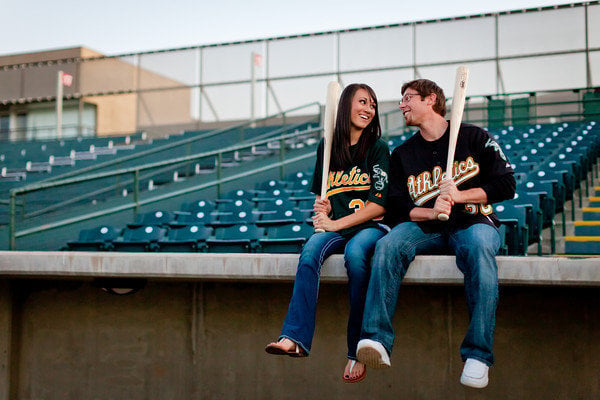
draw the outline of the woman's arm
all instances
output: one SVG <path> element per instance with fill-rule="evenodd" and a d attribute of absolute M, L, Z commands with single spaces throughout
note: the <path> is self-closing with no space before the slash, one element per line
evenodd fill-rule
<path fill-rule="evenodd" d="M 385 208 L 382 206 L 372 202 L 367 201 L 366 205 L 362 208 L 354 213 L 346 216 L 337 220 L 331 220 L 326 214 L 322 213 L 315 214 L 313 218 L 313 224 L 316 229 L 320 228 L 326 231 L 337 231 L 357 225 L 381 216 L 385 213 Z"/>

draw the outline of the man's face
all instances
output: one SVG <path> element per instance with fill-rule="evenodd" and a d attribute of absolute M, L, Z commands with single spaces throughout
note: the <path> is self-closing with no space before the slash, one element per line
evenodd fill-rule
<path fill-rule="evenodd" d="M 426 110 L 432 107 L 428 106 L 431 95 L 425 96 L 420 95 L 415 89 L 408 87 L 403 94 L 402 100 L 399 106 L 400 110 L 402 111 L 407 125 L 410 126 L 415 126 L 420 124 Z"/>

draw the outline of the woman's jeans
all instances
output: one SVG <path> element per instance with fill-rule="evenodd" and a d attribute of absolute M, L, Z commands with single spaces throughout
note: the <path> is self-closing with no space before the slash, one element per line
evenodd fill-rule
<path fill-rule="evenodd" d="M 344 252 L 345 265 L 349 279 L 350 312 L 347 331 L 348 355 L 349 359 L 356 359 L 356 347 L 360 336 L 366 292 L 370 274 L 370 260 L 377 241 L 385 235 L 385 230 L 376 228 L 368 228 L 361 230 L 349 239 L 336 232 L 330 232 L 316 233 L 310 237 L 304 246 L 300 255 L 292 296 L 282 330 L 280 338 L 287 338 L 293 340 L 308 354 L 311 348 L 315 328 L 316 308 L 319 288 L 320 270 L 325 259 L 331 255 Z"/>
<path fill-rule="evenodd" d="M 473 358 L 490 365 L 495 361 L 492 352 L 495 323 L 495 315 L 498 299 L 498 277 L 495 257 L 500 245 L 500 237 L 497 230 L 490 225 L 479 223 L 463 229 L 447 229 L 440 232 L 426 233 L 415 222 L 406 222 L 398 225 L 377 243 L 372 262 L 372 271 L 366 301 L 361 339 L 370 339 L 380 342 L 391 355 L 394 338 L 392 322 L 397 302 L 400 286 L 410 264 L 417 255 L 452 251 L 456 256 L 456 264 L 464 276 L 465 291 L 470 320 L 469 326 L 460 349 L 462 359 Z"/>

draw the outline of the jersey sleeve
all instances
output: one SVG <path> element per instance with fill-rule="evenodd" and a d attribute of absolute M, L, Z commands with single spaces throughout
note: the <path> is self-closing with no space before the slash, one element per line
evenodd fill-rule
<path fill-rule="evenodd" d="M 389 183 L 389 148 L 385 142 L 379 139 L 372 148 L 368 157 L 368 163 L 371 185 L 368 200 L 369 201 L 385 207 L 387 202 Z"/>
<path fill-rule="evenodd" d="M 391 228 L 401 222 L 410 221 L 409 213 L 415 206 L 409 195 L 406 185 L 406 175 L 402 163 L 401 148 L 397 147 L 392 153 L 390 160 L 390 184 L 388 198 L 388 206 L 386 209 L 385 221 Z"/>
<path fill-rule="evenodd" d="M 324 145 L 324 141 L 322 138 L 317 149 L 316 159 L 315 166 L 312 178 L 310 191 L 320 197 L 321 191 L 322 172 Z"/>
<path fill-rule="evenodd" d="M 480 140 L 478 139 L 481 153 L 482 177 L 482 183 L 481 188 L 486 192 L 488 199 L 488 203 L 494 203 L 514 198 L 516 183 L 513 170 L 510 162 L 498 144 L 487 131 L 481 130 Z"/>

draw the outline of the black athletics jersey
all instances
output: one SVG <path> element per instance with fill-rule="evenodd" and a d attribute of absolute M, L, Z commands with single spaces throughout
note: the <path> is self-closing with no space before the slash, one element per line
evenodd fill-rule
<path fill-rule="evenodd" d="M 500 226 L 490 204 L 513 198 L 516 186 L 513 169 L 500 147 L 486 131 L 476 126 L 464 123 L 460 128 L 455 153 L 453 176 L 458 190 L 464 190 L 480 187 L 486 192 L 489 204 L 454 204 L 449 222 L 428 221 L 418 223 L 424 228 L 438 229 L 443 226 L 466 227 L 476 223 L 485 223 L 491 225 Z M 409 214 L 413 207 L 432 208 L 439 193 L 439 183 L 445 176 L 445 170 L 448 151 L 450 126 L 438 140 L 428 141 L 418 132 L 393 151 L 390 162 L 390 187 L 386 217 L 386 222 L 391 226 L 410 220 Z"/>
<path fill-rule="evenodd" d="M 350 146 L 350 153 L 352 157 L 352 166 L 342 171 L 336 171 L 330 170 L 327 187 L 327 196 L 330 201 L 332 209 L 331 219 L 336 220 L 351 214 L 362 208 L 369 201 L 385 207 L 386 203 L 388 188 L 389 146 L 380 138 L 368 151 L 366 159 L 362 160 L 355 159 L 357 145 Z M 322 165 L 324 146 L 325 141 L 321 140 L 317 152 L 317 158 L 310 191 L 320 196 L 322 174 Z M 361 229 L 379 226 L 378 221 L 373 220 L 339 231 L 343 235 L 352 235 Z"/>

